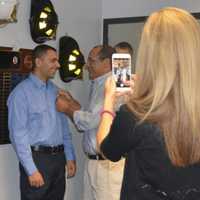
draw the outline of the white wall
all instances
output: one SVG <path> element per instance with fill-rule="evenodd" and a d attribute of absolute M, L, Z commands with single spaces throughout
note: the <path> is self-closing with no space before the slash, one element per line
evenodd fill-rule
<path fill-rule="evenodd" d="M 151 12 L 163 7 L 168 6 L 174 6 L 186 9 L 191 12 L 200 12 L 200 1 L 198 0 L 125 0 L 121 1 L 117 0 L 102 0 L 103 4 L 102 3 L 103 14 L 103 18 L 114 18 L 125 17 L 144 16 L 148 16 Z"/>
<path fill-rule="evenodd" d="M 86 56 L 91 48 L 92 47 L 100 42 L 101 30 L 102 8 L 102 3 L 98 0 L 86 0 L 82 1 L 78 0 L 51 0 L 59 17 L 59 24 L 57 34 L 57 40 L 46 42 L 54 47 L 58 47 L 58 39 L 66 33 L 77 40 L 85 56 Z M 30 0 L 19 0 L 19 6 L 17 15 L 19 21 L 15 24 L 10 24 L 3 28 L 0 28 L 0 46 L 11 46 L 17 48 L 33 48 L 36 44 L 32 41 L 29 30 L 29 22 L 28 22 L 30 10 Z M 0 145 L 0 199 L 5 200 L 19 200 L 19 185 L 18 180 L 19 176 L 18 169 L 18 163 L 15 154 L 12 149 L 11 145 Z M 78 168 L 76 177 L 68 181 L 67 185 L 66 200 L 78 200 L 83 198 L 81 196 L 83 187 L 82 179 L 83 177 L 83 164 L 84 156 L 81 145 L 81 135 L 77 133 L 73 126 L 71 126 L 73 134 L 73 140 L 75 145 L 77 156 L 77 166 Z M 62 82 L 57 74 L 55 81 L 60 87 L 70 90 L 74 96 L 80 100 L 83 105 L 86 101 L 85 96 L 87 92 L 87 81 L 74 81 L 68 84 Z"/>
<path fill-rule="evenodd" d="M 60 22 L 57 33 L 57 40 L 48 42 L 51 46 L 58 47 L 58 38 L 66 33 L 76 39 L 77 39 L 84 54 L 87 55 L 91 47 L 99 43 L 101 36 L 101 19 L 104 18 L 128 17 L 149 15 L 150 12 L 164 6 L 178 6 L 187 9 L 192 12 L 200 12 L 200 0 L 125 0 L 121 1 L 117 0 L 86 0 L 82 1 L 78 0 L 51 0 L 59 16 L 59 22 Z M 29 31 L 29 24 L 28 22 L 30 10 L 30 0 L 19 0 L 18 21 L 16 24 L 10 24 L 3 28 L 0 28 L 0 46 L 12 46 L 16 48 L 33 48 L 36 44 L 31 39 Z M 19 200 L 18 169 L 18 165 L 16 157 L 10 145 L 0 145 L 0 192 L 1 196 L 0 199 L 5 200 Z M 73 126 L 72 127 L 74 143 L 75 143 L 78 163 L 78 171 L 76 177 L 68 182 L 66 195 L 68 200 L 81 200 L 82 186 L 83 164 L 84 154 L 82 153 L 81 142 L 81 138 L 80 134 L 76 132 Z M 58 85 L 71 91 L 73 95 L 81 100 L 82 104 L 86 103 L 85 94 L 88 92 L 87 87 L 87 81 L 74 81 L 68 84 L 63 83 L 57 74 L 55 81 Z"/>

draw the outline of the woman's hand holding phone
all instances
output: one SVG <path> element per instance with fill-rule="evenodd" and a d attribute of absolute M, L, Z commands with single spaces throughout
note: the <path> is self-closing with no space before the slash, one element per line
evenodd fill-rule
<path fill-rule="evenodd" d="M 130 84 L 129 84 L 131 77 L 131 58 L 130 54 L 126 53 L 114 53 L 112 56 L 112 74 L 114 79 L 116 83 L 116 90 L 122 92 L 124 92 L 130 90 Z"/>
<path fill-rule="evenodd" d="M 119 97 L 123 97 L 125 102 L 127 102 L 130 98 L 132 95 L 134 91 L 134 84 L 137 78 L 135 74 L 134 73 L 131 77 L 130 81 L 127 81 L 127 83 L 130 89 L 128 90 L 123 91 L 118 91 L 116 85 L 115 78 L 114 80 L 113 76 L 108 77 L 108 78 L 105 83 L 105 100 L 106 104 L 111 104 L 113 108 L 114 106 L 119 98 Z"/>

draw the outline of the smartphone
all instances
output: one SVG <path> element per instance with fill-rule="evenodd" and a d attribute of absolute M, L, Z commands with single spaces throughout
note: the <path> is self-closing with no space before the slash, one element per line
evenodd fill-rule
<path fill-rule="evenodd" d="M 130 84 L 129 84 L 131 77 L 131 58 L 130 54 L 124 53 L 114 53 L 112 56 L 112 74 L 116 83 L 117 92 L 118 91 L 125 91 L 130 90 Z"/>

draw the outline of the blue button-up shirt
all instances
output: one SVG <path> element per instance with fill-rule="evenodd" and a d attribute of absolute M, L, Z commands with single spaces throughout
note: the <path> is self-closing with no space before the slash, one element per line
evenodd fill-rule
<path fill-rule="evenodd" d="M 58 88 L 50 81 L 44 82 L 32 73 L 28 78 L 17 85 L 15 89 L 10 94 L 7 102 L 9 114 L 8 119 L 9 130 L 10 134 L 10 138 L 19 160 L 25 169 L 28 175 L 33 174 L 37 169 L 34 163 L 30 146 L 38 145 L 51 146 L 55 146 L 63 144 L 66 157 L 67 160 L 75 160 L 75 156 L 71 137 L 71 133 L 69 130 L 68 124 L 67 117 L 62 113 L 57 112 L 55 104 L 56 98 L 58 92 Z"/>
<path fill-rule="evenodd" d="M 111 72 L 108 73 L 99 77 L 92 81 L 93 83 L 91 84 L 93 84 L 88 107 L 85 109 L 77 111 L 74 112 L 73 118 L 76 125 L 78 129 L 84 132 L 83 135 L 83 148 L 86 154 L 94 155 L 97 153 L 96 144 L 96 137 L 98 126 L 100 122 L 100 113 L 103 106 L 104 100 L 104 84 L 106 80 L 111 74 Z"/>

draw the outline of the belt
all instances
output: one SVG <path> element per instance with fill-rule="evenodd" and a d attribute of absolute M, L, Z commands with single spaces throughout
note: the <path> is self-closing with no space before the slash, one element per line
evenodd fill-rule
<path fill-rule="evenodd" d="M 85 154 L 87 155 L 89 159 L 96 160 L 105 160 L 105 158 L 100 154 L 93 155 Z"/>
<path fill-rule="evenodd" d="M 53 146 L 49 146 L 38 145 L 34 146 L 31 146 L 32 153 L 33 152 L 38 152 L 50 154 L 55 154 L 64 152 L 64 147 L 63 145 Z"/>

